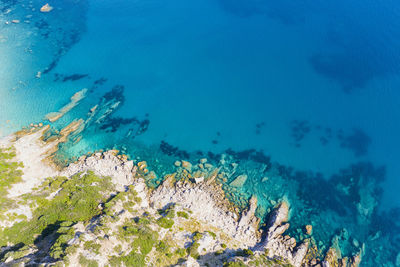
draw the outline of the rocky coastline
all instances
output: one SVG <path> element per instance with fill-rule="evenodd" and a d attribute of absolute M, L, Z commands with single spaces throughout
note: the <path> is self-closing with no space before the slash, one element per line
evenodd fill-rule
<path fill-rule="evenodd" d="M 109 177 L 112 186 L 104 192 L 104 198 L 108 201 L 99 201 L 95 216 L 85 220 L 69 222 L 65 227 L 69 233 L 60 247 L 53 247 L 60 242 L 56 229 L 45 237 L 42 243 L 25 244 L 21 247 L 9 240 L 0 250 L 0 266 L 25 265 L 36 264 L 66 266 L 119 266 L 187 266 L 360 266 L 362 251 L 351 258 L 342 257 L 339 250 L 332 246 L 325 255 L 321 256 L 311 244 L 312 225 L 305 225 L 305 232 L 310 237 L 300 242 L 284 233 L 289 228 L 290 216 L 290 203 L 282 201 L 268 214 L 264 225 L 260 226 L 260 218 L 256 217 L 257 198 L 253 196 L 249 201 L 248 207 L 241 212 L 226 198 L 221 183 L 216 179 L 221 169 L 211 166 L 199 175 L 191 172 L 191 163 L 183 161 L 176 163 L 181 167 L 181 171 L 167 175 L 161 185 L 153 189 L 144 182 L 151 174 L 145 161 L 136 163 L 117 151 L 113 150 L 83 156 L 66 167 L 60 167 L 54 161 L 53 157 L 59 145 L 67 140 L 69 135 L 79 130 L 82 121 L 76 120 L 54 135 L 50 135 L 50 125 L 35 125 L 2 139 L 0 145 L 1 150 L 11 149 L 16 156 L 10 161 L 23 162 L 21 181 L 9 186 L 7 198 L 15 203 L 12 209 L 5 211 L 0 222 L 1 230 L 4 232 L 25 220 L 34 220 L 35 209 L 39 209 L 38 205 L 29 199 L 40 188 L 47 183 L 48 179 L 60 177 L 70 180 L 74 177 L 92 174 L 101 177 Z M 143 229 L 159 234 L 152 238 L 154 245 L 144 252 L 143 246 L 131 247 L 130 243 L 141 238 L 135 235 L 129 240 L 120 233 L 127 221 L 134 221 L 136 229 Z M 64 189 L 56 189 L 45 197 L 50 201 L 56 198 Z M 128 255 L 133 257 L 134 249 L 141 251 L 135 254 L 137 265 L 127 260 Z M 158 248 L 164 243 L 168 253 Z M 88 242 L 97 249 L 88 248 Z M 145 226 L 139 223 L 146 220 Z"/>

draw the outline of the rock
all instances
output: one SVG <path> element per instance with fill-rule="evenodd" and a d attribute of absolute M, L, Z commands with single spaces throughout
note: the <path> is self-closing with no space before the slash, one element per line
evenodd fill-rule
<path fill-rule="evenodd" d="M 201 160 L 200 158 L 200 163 L 203 164 L 204 164 L 208 161 L 207 160 L 206 158 L 202 158 Z"/>
<path fill-rule="evenodd" d="M 288 221 L 289 211 L 289 207 L 287 203 L 286 202 L 282 202 L 277 206 L 270 216 L 270 217 L 267 224 L 268 228 L 273 227 L 275 227 L 282 224 L 283 223 Z"/>
<path fill-rule="evenodd" d="M 240 175 L 233 180 L 230 184 L 231 186 L 236 187 L 242 187 L 247 180 L 248 176 L 245 174 L 241 175 Z"/>
<path fill-rule="evenodd" d="M 212 169 L 213 167 L 214 166 L 208 163 L 206 163 L 205 162 L 204 167 L 208 169 Z"/>
<path fill-rule="evenodd" d="M 174 165 L 177 167 L 180 167 L 181 166 L 181 162 L 179 161 L 175 161 Z"/>
<path fill-rule="evenodd" d="M 195 182 L 196 183 L 198 183 L 196 184 L 204 182 L 204 177 L 202 176 L 203 177 L 198 177 L 194 178 Z"/>
<path fill-rule="evenodd" d="M 325 266 L 336 266 L 339 260 L 340 258 L 341 260 L 341 252 L 337 249 L 333 247 L 331 247 L 326 254 L 324 259 L 323 266 L 325 263 Z"/>
<path fill-rule="evenodd" d="M 40 12 L 46 13 L 52 11 L 53 7 L 51 6 L 47 3 L 40 8 Z"/>
<path fill-rule="evenodd" d="M 313 228 L 312 225 L 307 225 L 305 226 L 306 232 L 307 235 L 311 235 L 312 233 Z"/>
<path fill-rule="evenodd" d="M 181 166 L 186 169 L 189 170 L 191 170 L 192 164 L 190 162 L 182 160 L 181 162 Z"/>
<path fill-rule="evenodd" d="M 35 77 L 39 79 L 40 77 L 41 79 L 41 74 L 42 74 L 39 70 L 35 76 Z"/>
<path fill-rule="evenodd" d="M 12 23 L 16 24 L 20 23 L 20 20 L 15 19 L 11 21 Z"/>
<path fill-rule="evenodd" d="M 70 102 L 59 110 L 60 111 L 54 112 L 52 112 L 46 115 L 45 118 L 51 122 L 54 122 L 61 118 L 63 116 L 77 105 L 78 105 L 81 100 L 85 97 L 88 90 L 88 89 L 85 88 L 77 92 L 70 98 Z"/>
<path fill-rule="evenodd" d="M 142 161 L 137 164 L 137 165 L 139 169 L 139 170 L 144 171 L 147 167 L 147 162 L 146 161 Z"/>
<path fill-rule="evenodd" d="M 295 249 L 293 253 L 293 257 L 292 262 L 294 266 L 301 266 L 302 263 L 306 255 L 308 250 L 309 243 L 310 242 L 306 241 L 300 245 Z"/>

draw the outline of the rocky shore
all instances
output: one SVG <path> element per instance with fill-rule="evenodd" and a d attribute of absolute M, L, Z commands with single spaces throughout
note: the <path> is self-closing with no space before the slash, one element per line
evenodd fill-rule
<path fill-rule="evenodd" d="M 159 187 L 151 188 L 145 184 L 150 172 L 145 161 L 135 163 L 115 150 L 95 153 L 81 157 L 63 169 L 54 163 L 53 156 L 59 145 L 67 140 L 69 135 L 80 128 L 81 121 L 76 120 L 58 133 L 50 135 L 50 126 L 37 125 L 0 140 L 1 151 L 11 157 L 5 157 L 4 162 L 21 162 L 21 179 L 6 186 L 7 194 L 5 201 L 12 204 L 9 209 L 0 210 L 0 240 L 0 266 L 41 264 L 63 266 L 272 266 L 359 266 L 362 252 L 351 258 L 343 258 L 334 245 L 322 256 L 311 243 L 312 235 L 312 225 L 304 226 L 308 238 L 300 242 L 285 234 L 290 225 L 290 203 L 282 201 L 268 214 L 264 225 L 260 226 L 260 218 L 256 217 L 257 197 L 252 197 L 247 208 L 241 212 L 226 198 L 221 184 L 217 179 L 220 169 L 211 165 L 199 175 L 191 174 L 191 163 L 183 161 L 176 164 L 182 167 L 180 171 L 167 175 Z M 49 223 L 43 226 L 44 230 L 38 233 L 26 226 L 34 224 L 52 210 L 53 204 L 65 214 L 57 214 L 56 219 L 49 218 Z M 85 195 L 98 197 L 84 201 L 81 196 L 74 205 L 74 194 L 81 190 Z M 31 239 L 23 239 L 19 236 L 28 228 L 33 233 Z M 56 201 L 68 191 L 68 200 L 60 203 Z M 79 214 L 89 202 L 90 213 Z M 80 215 L 74 219 L 75 212 Z M 88 191 L 93 187 L 96 192 Z M 92 182 L 80 184 L 87 180 Z"/>

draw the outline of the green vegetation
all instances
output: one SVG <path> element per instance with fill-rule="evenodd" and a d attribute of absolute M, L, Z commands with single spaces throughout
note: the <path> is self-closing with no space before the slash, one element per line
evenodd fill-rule
<path fill-rule="evenodd" d="M 50 256 L 54 258 L 55 259 L 62 259 L 67 253 L 66 254 L 66 250 L 68 247 L 68 242 L 72 239 L 73 239 L 75 234 L 73 228 L 70 227 L 74 224 L 71 222 L 64 222 L 60 224 L 60 228 L 56 231 L 55 236 L 56 236 L 56 240 L 50 249 Z M 69 252 L 72 252 L 70 248 Z"/>
<path fill-rule="evenodd" d="M 94 260 L 90 260 L 86 258 L 81 254 L 79 256 L 79 262 L 82 266 L 87 267 L 98 267 L 98 263 Z"/>
<path fill-rule="evenodd" d="M 161 218 L 157 220 L 157 224 L 161 227 L 166 229 L 170 229 L 174 225 L 174 221 L 165 217 L 161 217 Z"/>
<path fill-rule="evenodd" d="M 225 262 L 223 265 L 223 267 L 244 267 L 248 266 L 241 261 L 236 261 L 234 262 Z"/>
<path fill-rule="evenodd" d="M 186 250 L 183 248 L 178 248 L 177 250 L 176 248 L 175 254 L 182 258 L 186 256 Z"/>
<path fill-rule="evenodd" d="M 8 198 L 7 199 L 8 191 L 12 186 L 14 184 L 22 181 L 22 171 L 19 169 L 23 167 L 22 163 L 15 162 L 11 161 L 16 157 L 15 153 L 12 148 L 6 149 L 0 149 L 0 219 L 4 212 L 14 207 L 16 203 Z"/>
<path fill-rule="evenodd" d="M 252 256 L 254 254 L 252 250 L 248 249 L 242 249 L 244 250 L 240 250 L 236 252 L 237 257 L 238 256 L 245 257 Z"/>
<path fill-rule="evenodd" d="M 203 235 L 202 233 L 195 231 L 197 232 L 194 232 L 192 237 L 193 241 L 193 243 L 187 249 L 187 254 L 191 256 L 196 259 L 198 259 L 200 256 L 198 250 L 198 249 L 200 245 L 198 242 L 201 238 Z"/>
<path fill-rule="evenodd" d="M 137 193 L 134 189 L 133 185 L 128 186 L 128 187 L 127 191 L 123 192 L 119 192 L 110 200 L 104 205 L 105 207 L 104 212 L 108 215 L 112 215 L 113 213 L 113 208 L 117 202 L 122 201 L 124 209 L 128 210 L 129 212 L 133 213 L 134 211 L 133 207 L 134 207 L 137 202 L 138 204 L 142 201 L 140 197 L 137 197 Z"/>
<path fill-rule="evenodd" d="M 214 232 L 210 231 L 207 232 L 214 238 L 212 239 L 216 239 L 216 234 Z"/>
<path fill-rule="evenodd" d="M 124 255 L 118 257 L 114 256 L 110 258 L 109 262 L 111 266 L 121 266 L 121 263 L 123 263 L 127 266 L 145 266 L 145 260 L 147 255 L 152 251 L 153 247 L 156 247 L 156 250 L 162 250 L 169 251 L 167 244 L 164 244 L 158 241 L 158 233 L 150 229 L 147 225 L 150 223 L 150 219 L 140 217 L 142 218 L 135 218 L 135 220 L 126 220 L 123 225 L 119 227 L 118 235 L 119 239 L 130 243 L 131 250 L 128 254 Z"/>
<path fill-rule="evenodd" d="M 178 216 L 186 219 L 189 219 L 189 216 L 186 212 L 182 211 L 178 211 L 177 214 Z"/>
<path fill-rule="evenodd" d="M 192 243 L 192 245 L 187 248 L 187 254 L 191 256 L 195 259 L 198 259 L 200 256 L 198 250 L 198 249 L 200 245 L 197 241 L 196 241 Z"/>
<path fill-rule="evenodd" d="M 175 209 L 174 211 L 175 206 L 173 205 L 170 206 L 163 210 L 163 209 L 158 210 L 158 213 L 162 216 L 167 218 L 172 219 L 175 217 Z"/>
<path fill-rule="evenodd" d="M 43 194 L 43 191 L 50 191 L 54 188 L 61 190 L 51 199 L 39 198 L 32 195 L 31 199 L 36 199 L 37 208 L 33 212 L 31 220 L 17 223 L 0 233 L 0 245 L 6 245 L 8 241 L 13 244 L 22 243 L 28 245 L 41 240 L 58 229 L 63 222 L 83 222 L 88 221 L 93 217 L 103 212 L 98 208 L 99 204 L 105 202 L 107 196 L 106 192 L 113 188 L 109 178 L 104 178 L 96 176 L 93 172 L 89 172 L 83 175 L 79 174 L 74 175 L 70 179 L 59 177 L 52 179 L 39 190 L 38 195 Z"/>
<path fill-rule="evenodd" d="M 86 241 L 84 244 L 84 249 L 87 250 L 88 250 L 96 254 L 99 254 L 100 252 L 101 245 L 96 243 L 96 242 L 92 240 L 90 241 Z"/>
<path fill-rule="evenodd" d="M 251 266 L 263 267 L 265 266 L 272 267 L 276 266 L 289 267 L 294 267 L 286 261 L 280 258 L 273 258 L 271 259 L 267 257 L 267 253 L 263 253 L 265 254 L 258 255 L 257 257 L 252 256 L 251 259 L 252 260 L 248 262 L 250 267 Z"/>

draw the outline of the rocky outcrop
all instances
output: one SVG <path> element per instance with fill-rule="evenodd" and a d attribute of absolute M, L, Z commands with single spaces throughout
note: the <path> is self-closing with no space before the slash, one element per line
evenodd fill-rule
<path fill-rule="evenodd" d="M 77 173 L 81 173 L 90 170 L 94 171 L 98 175 L 111 177 L 113 182 L 117 186 L 117 190 L 123 190 L 125 186 L 133 183 L 137 168 L 132 161 L 128 161 L 122 157 L 117 156 L 118 151 L 112 150 L 106 152 L 100 153 L 102 152 L 95 153 L 90 156 L 84 156 L 80 157 L 78 161 L 71 164 L 61 172 L 61 175 L 69 177 Z"/>
<path fill-rule="evenodd" d="M 295 239 L 288 236 L 283 236 L 283 235 L 290 225 L 286 222 L 289 220 L 289 206 L 287 202 L 281 202 L 271 213 L 267 223 L 267 229 L 265 232 L 264 239 L 262 243 L 255 248 L 261 252 L 267 251 L 268 256 L 272 257 L 277 256 L 282 258 L 286 260 L 291 264 L 295 266 L 301 266 L 303 260 L 307 253 L 309 242 L 305 240 L 302 244 L 298 245 Z"/>
<path fill-rule="evenodd" d="M 224 198 L 224 194 L 220 186 L 214 183 L 207 184 L 207 182 L 199 183 L 192 183 L 188 181 L 175 181 L 174 176 L 170 176 L 151 194 L 150 199 L 151 203 L 157 208 L 162 208 L 171 203 L 178 203 L 183 207 L 191 210 L 195 216 L 205 223 L 210 224 L 223 229 L 229 235 L 233 237 L 245 246 L 253 246 L 258 242 L 257 231 L 257 223 L 258 219 L 254 216 L 256 205 L 256 201 L 250 206 L 248 211 L 244 212 L 239 221 L 238 216 L 231 208 L 232 205 Z"/>
<path fill-rule="evenodd" d="M 219 178 L 221 168 L 215 168 L 210 164 L 199 171 L 196 166 L 188 162 L 181 161 L 179 165 L 180 171 L 166 176 L 163 183 L 153 190 L 148 189 L 144 181 L 157 176 L 148 167 L 145 161 L 135 163 L 123 155 L 119 155 L 117 150 L 98 152 L 88 156 L 82 156 L 75 162 L 60 170 L 54 167 L 52 156 L 57 150 L 60 143 L 66 142 L 71 135 L 81 131 L 84 123 L 82 120 L 75 120 L 55 135 L 48 135 L 50 126 L 35 127 L 18 133 L 0 141 L 0 146 L 14 146 L 17 154 L 17 160 L 24 162 L 23 173 L 23 183 L 15 184 L 10 193 L 11 198 L 28 192 L 44 181 L 46 177 L 60 176 L 71 177 L 76 174 L 92 171 L 99 176 L 110 177 L 117 192 L 126 192 L 133 186 L 136 193 L 135 198 L 141 198 L 136 202 L 135 207 L 127 210 L 128 204 L 117 202 L 115 208 L 123 219 L 137 218 L 143 214 L 154 216 L 154 220 L 158 220 L 164 215 L 158 215 L 159 211 L 176 206 L 178 211 L 182 212 L 191 211 L 190 217 L 186 214 L 182 216 L 191 218 L 193 224 L 201 225 L 200 229 L 210 229 L 203 232 L 200 239 L 188 241 L 198 246 L 196 253 L 202 253 L 206 260 L 210 260 L 217 266 L 221 266 L 221 260 L 225 258 L 240 258 L 251 266 L 251 257 L 235 256 L 237 252 L 242 255 L 247 250 L 248 255 L 254 253 L 249 251 L 254 251 L 255 257 L 259 256 L 273 259 L 277 257 L 294 266 L 306 266 L 304 260 L 309 250 L 310 240 L 306 238 L 302 243 L 298 244 L 296 239 L 285 234 L 289 227 L 289 204 L 285 201 L 280 202 L 269 215 L 265 228 L 261 231 L 259 227 L 260 219 L 255 216 L 257 205 L 257 199 L 254 195 L 249 201 L 248 207 L 241 213 L 226 197 Z M 361 252 L 351 258 L 342 258 L 338 250 L 331 247 L 323 261 L 312 261 L 323 266 L 358 266 L 361 260 Z M 178 225 L 172 234 L 168 234 L 168 230 L 161 229 L 159 233 L 161 237 L 167 236 L 176 242 L 188 245 L 187 237 L 194 234 L 185 230 L 176 230 L 181 228 L 188 227 L 193 227 L 182 219 L 175 218 L 173 223 Z M 90 232 L 101 224 L 102 217 L 98 217 L 85 227 L 77 228 L 81 233 L 85 233 L 93 240 L 97 238 L 95 234 Z M 214 253 L 223 250 L 222 243 L 229 239 L 231 248 L 221 252 L 224 256 L 218 257 Z M 194 266 L 200 262 L 189 255 L 183 266 Z M 112 247 L 113 237 L 107 237 L 103 242 L 106 247 Z M 234 182 L 240 184 L 245 182 L 244 176 L 238 176 Z M 308 236 L 312 236 L 312 226 L 308 224 L 305 228 Z M 93 259 L 97 259 L 101 262 L 107 263 L 107 259 L 97 254 Z M 20 209 L 26 213 L 31 212 L 27 206 Z M 218 231 L 219 235 L 210 235 L 211 231 Z M 159 229 L 160 225 L 152 224 L 154 229 Z M 224 241 L 220 240 L 221 236 L 224 236 Z"/>

